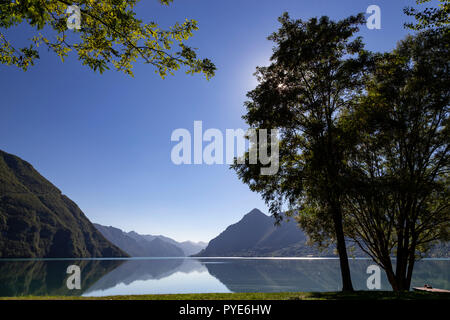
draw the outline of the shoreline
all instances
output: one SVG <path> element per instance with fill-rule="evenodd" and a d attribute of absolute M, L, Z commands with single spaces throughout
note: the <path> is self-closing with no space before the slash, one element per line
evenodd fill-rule
<path fill-rule="evenodd" d="M 413 292 L 415 291 L 402 292 L 382 291 L 356 291 L 352 293 L 336 292 L 289 292 L 267 293 L 206 293 L 184 294 L 161 294 L 139 295 L 122 295 L 98 297 L 68 296 L 30 296 L 8 297 L 0 297 L 0 300 L 304 300 L 393 300 L 450 300 L 450 293 Z"/>

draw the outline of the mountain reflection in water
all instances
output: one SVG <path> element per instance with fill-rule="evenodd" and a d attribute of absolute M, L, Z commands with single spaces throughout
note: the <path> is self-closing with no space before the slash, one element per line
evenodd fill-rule
<path fill-rule="evenodd" d="M 245 292 L 282 292 L 305 291 L 335 291 L 340 289 L 340 278 L 339 261 L 335 259 L 307 259 L 207 258 L 132 258 L 130 259 L 40 260 L 0 260 L 0 296 L 46 295 L 91 296 L 171 293 Z M 442 289 L 450 289 L 450 259 L 428 259 L 418 262 L 414 271 L 412 286 L 421 286 L 426 283 Z M 367 290 L 366 282 L 369 275 L 366 271 L 368 266 L 374 263 L 369 259 L 351 259 L 350 264 L 354 287 L 358 290 Z M 66 272 L 68 265 L 78 265 L 81 270 L 81 290 L 69 290 L 65 284 L 69 276 Z M 382 271 L 381 290 L 392 290 Z"/>

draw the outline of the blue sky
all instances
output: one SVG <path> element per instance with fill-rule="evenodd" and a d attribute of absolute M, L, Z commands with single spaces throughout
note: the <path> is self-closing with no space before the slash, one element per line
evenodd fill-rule
<path fill-rule="evenodd" d="M 198 20 L 200 29 L 188 44 L 199 48 L 199 56 L 211 58 L 218 68 L 216 76 L 210 82 L 200 75 L 188 76 L 182 72 L 162 80 L 149 65 L 136 64 L 134 79 L 114 70 L 100 75 L 83 66 L 73 57 L 63 63 L 52 53 L 42 51 L 40 60 L 26 73 L 13 67 L 0 65 L 0 149 L 17 155 L 28 161 L 42 174 L 79 205 L 91 221 L 148 234 L 163 234 L 178 240 L 208 241 L 255 207 L 267 212 L 265 205 L 258 195 L 251 192 L 226 165 L 174 165 L 170 158 L 171 149 L 176 143 L 170 141 L 172 130 L 184 127 L 192 132 L 194 120 L 202 120 L 204 128 L 233 129 L 246 127 L 243 121 L 245 94 L 256 85 L 253 75 L 256 66 L 268 64 L 272 46 L 266 37 L 278 28 L 277 17 L 287 10 L 293 18 L 307 19 L 314 16 L 328 15 L 334 20 L 365 11 L 370 4 L 381 6 L 381 30 L 369 30 L 363 27 L 360 33 L 369 49 L 375 51 L 391 50 L 408 32 L 402 27 L 407 18 L 401 10 L 407 5 L 414 5 L 414 1 L 286 0 L 232 0 L 222 1 L 200 0 L 177 0 L 169 7 L 163 7 L 155 0 L 142 0 L 137 9 L 139 17 L 146 21 L 156 21 L 163 26 L 169 26 L 188 17 Z M 19 41 L 31 35 L 25 27 L 9 33 L 9 39 Z"/>

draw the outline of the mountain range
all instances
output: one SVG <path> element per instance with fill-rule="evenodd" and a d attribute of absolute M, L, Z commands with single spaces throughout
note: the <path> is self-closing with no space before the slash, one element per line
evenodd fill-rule
<path fill-rule="evenodd" d="M 98 225 L 93 225 L 75 203 L 34 169 L 32 165 L 16 156 L 0 150 L 0 258 L 72 258 L 145 256 L 150 257 L 187 256 L 197 253 L 206 247 L 206 243 L 197 243 L 188 241 L 178 242 L 165 236 L 140 235 L 135 232 L 124 232 L 120 229 Z"/>
<path fill-rule="evenodd" d="M 91 223 L 77 205 L 34 169 L 32 165 L 16 156 L 7 153 L 0 150 L 0 258 L 36 258 L 48 257 L 52 258 L 81 257 L 124 257 L 129 256 L 116 246 L 109 242 Z"/>
<path fill-rule="evenodd" d="M 97 224 L 93 225 L 76 204 L 34 169 L 32 165 L 16 156 L 0 151 L 0 258 L 61 258 L 122 257 L 132 256 L 141 257 L 170 257 L 193 256 L 201 257 L 254 256 L 275 256 L 279 257 L 294 256 L 335 256 L 334 247 L 322 250 L 307 244 L 307 237 L 293 220 L 284 221 L 278 226 L 274 226 L 274 219 L 257 209 L 253 209 L 238 222 L 230 226 L 207 244 L 188 241 L 178 242 L 170 238 L 159 235 L 142 235 L 133 231 L 125 232 L 117 228 L 104 226 Z M 428 254 L 428 257 L 449 257 L 449 242 L 436 245 Z M 355 256 L 366 256 L 358 249 L 351 253 Z"/>
<path fill-rule="evenodd" d="M 321 251 L 307 244 L 307 237 L 302 230 L 299 229 L 295 221 L 291 220 L 282 222 L 279 226 L 274 225 L 274 219 L 266 215 L 256 208 L 248 213 L 238 222 L 230 226 L 215 238 L 209 242 L 207 247 L 195 256 L 199 257 L 240 256 L 306 256 L 310 255 L 319 256 L 333 256 L 334 254 L 332 249 Z"/>
<path fill-rule="evenodd" d="M 206 247 L 207 244 L 202 242 L 195 243 L 190 241 L 178 242 L 170 238 L 160 235 L 142 235 L 133 231 L 129 232 L 125 232 L 117 228 L 110 226 L 105 226 L 98 224 L 94 224 L 97 229 L 111 242 L 133 257 L 178 257 L 189 256 L 197 253 Z"/>
<path fill-rule="evenodd" d="M 330 257 L 337 256 L 334 244 L 325 249 L 320 249 L 316 246 L 307 245 L 307 237 L 294 220 L 282 221 L 278 226 L 274 224 L 274 218 L 266 215 L 256 208 L 248 213 L 238 222 L 228 227 L 215 238 L 211 240 L 206 248 L 194 256 L 199 257 L 263 257 L 267 256 L 280 257 L 303 257 L 307 256 L 322 257 L 326 256 Z M 445 258 L 450 256 L 450 242 L 437 243 L 427 254 L 426 257 L 431 258 Z M 369 256 L 358 247 L 348 245 L 349 255 L 353 257 L 367 257 Z"/>

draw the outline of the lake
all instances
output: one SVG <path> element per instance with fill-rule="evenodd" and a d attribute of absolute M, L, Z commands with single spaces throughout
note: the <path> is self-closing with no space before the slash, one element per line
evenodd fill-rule
<path fill-rule="evenodd" d="M 335 291 L 340 289 L 340 281 L 339 260 L 334 258 L 128 258 L 125 259 L 0 259 L 0 296 L 47 295 L 92 296 L 125 295 L 138 294 L 253 292 Z M 422 286 L 426 283 L 438 288 L 450 290 L 450 259 L 425 259 L 417 262 L 413 275 L 412 286 Z M 367 290 L 367 267 L 374 264 L 370 259 L 350 259 L 353 284 L 356 290 Z M 71 274 L 66 274 L 69 265 L 78 265 L 80 272 L 80 289 L 68 289 L 67 282 Z M 392 290 L 382 270 L 381 283 L 381 290 Z"/>

